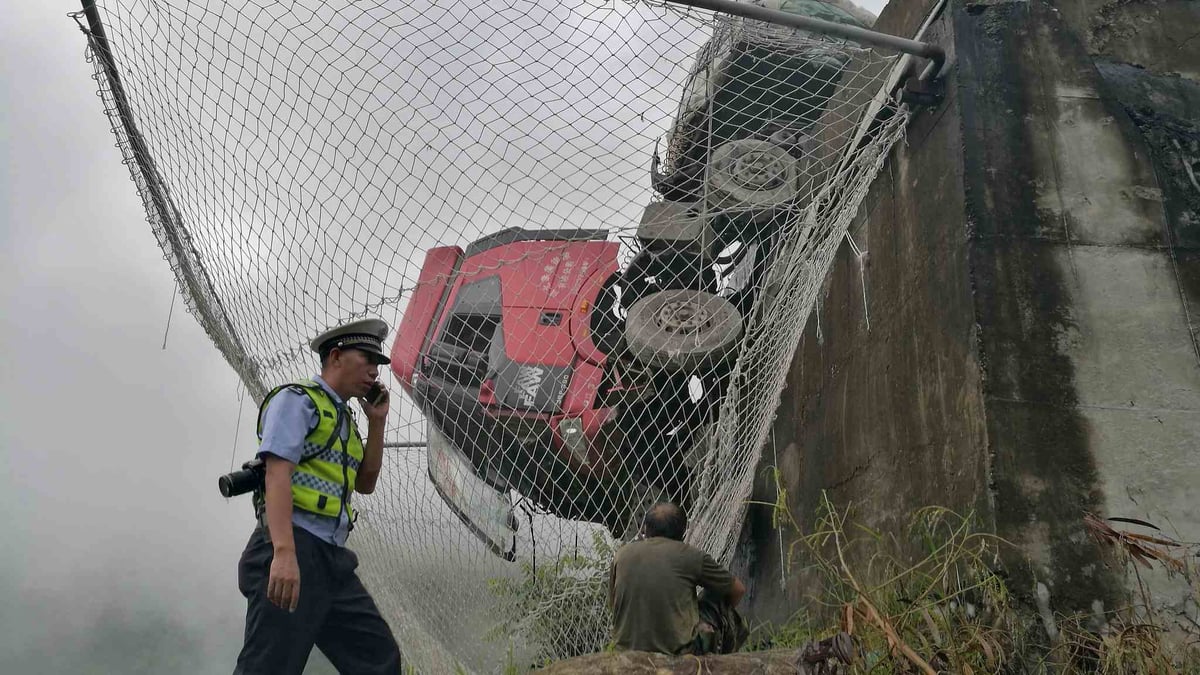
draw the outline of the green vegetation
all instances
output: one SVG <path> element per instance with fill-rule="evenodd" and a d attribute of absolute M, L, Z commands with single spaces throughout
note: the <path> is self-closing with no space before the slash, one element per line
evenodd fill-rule
<path fill-rule="evenodd" d="M 750 640 L 752 648 L 797 647 L 845 629 L 855 637 L 861 656 L 849 673 L 1157 673 L 1164 674 L 1200 672 L 1200 649 L 1171 633 L 1161 618 L 1143 609 L 1150 603 L 1103 613 L 1054 615 L 1014 600 L 1000 564 L 1000 552 L 1014 553 L 1010 543 L 981 530 L 974 514 L 961 515 L 944 508 L 930 507 L 915 510 L 901 539 L 853 523 L 823 495 L 818 519 L 806 534 L 783 505 L 787 500 L 782 491 L 774 516 L 799 534 L 786 555 L 790 570 L 810 585 L 807 607 L 782 626 L 760 626 Z M 1119 531 L 1088 514 L 1086 521 L 1093 536 L 1112 546 L 1117 564 L 1159 566 L 1186 579 L 1195 590 L 1195 549 L 1163 537 L 1150 537 Z"/>
<path fill-rule="evenodd" d="M 521 562 L 521 575 L 515 579 L 501 578 L 489 580 L 489 589 L 501 602 L 501 616 L 506 617 L 487 634 L 489 640 L 517 640 L 535 646 L 534 665 L 543 665 L 553 660 L 603 651 L 611 638 L 611 619 L 607 605 L 608 568 L 613 555 L 613 547 L 603 534 L 593 532 L 591 550 L 558 558 L 536 566 L 529 562 Z M 510 652 L 510 666 L 513 660 Z"/>
<path fill-rule="evenodd" d="M 1200 673 L 1200 634 L 1184 634 L 1151 611 L 1139 570 L 1157 568 L 1186 581 L 1200 601 L 1196 570 L 1197 546 L 1174 541 L 1164 535 L 1149 536 L 1115 528 L 1121 519 L 1105 521 L 1084 513 L 1087 530 L 1113 554 L 1101 563 L 1125 567 L 1141 595 L 1139 604 L 1108 611 L 1054 614 L 1048 605 L 1015 598 L 1000 560 L 1019 556 L 1012 544 L 984 530 L 976 515 L 933 506 L 914 510 L 902 531 L 883 533 L 852 521 L 850 510 L 839 510 L 823 493 L 814 523 L 806 531 L 786 507 L 787 493 L 779 484 L 779 500 L 771 505 L 777 525 L 796 533 L 785 557 L 790 574 L 807 588 L 802 608 L 785 624 L 757 626 L 746 649 L 797 648 L 843 630 L 853 634 L 860 656 L 844 673 L 953 673 L 1160 674 Z M 535 566 L 525 562 L 518 577 L 490 580 L 490 590 L 502 603 L 504 619 L 489 632 L 488 639 L 533 646 L 533 665 L 609 649 L 611 622 L 606 603 L 608 565 L 614 549 L 605 536 L 594 534 L 590 550 Z M 505 674 L 523 672 L 526 659 L 516 657 L 511 646 Z"/>

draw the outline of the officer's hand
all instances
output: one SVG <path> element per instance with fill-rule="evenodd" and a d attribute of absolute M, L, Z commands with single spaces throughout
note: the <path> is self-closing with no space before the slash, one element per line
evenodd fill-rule
<path fill-rule="evenodd" d="M 271 563 L 267 591 L 267 597 L 274 604 L 285 610 L 294 611 L 298 604 L 300 589 L 300 575 L 295 551 L 285 552 L 276 552 Z"/>
<path fill-rule="evenodd" d="M 378 405 L 372 405 L 365 397 L 359 399 L 362 408 L 367 417 L 370 422 L 385 422 L 390 406 L 390 392 L 384 387 L 382 396 Z"/>

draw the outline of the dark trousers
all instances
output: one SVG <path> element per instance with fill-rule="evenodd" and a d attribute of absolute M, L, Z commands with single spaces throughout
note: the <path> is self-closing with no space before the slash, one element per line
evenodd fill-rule
<path fill-rule="evenodd" d="M 314 643 L 343 675 L 396 675 L 401 672 L 401 657 L 397 643 L 373 600 L 356 576 L 357 556 L 350 550 L 322 541 L 301 528 L 293 527 L 300 578 L 299 603 L 294 613 L 271 604 L 266 595 L 273 547 L 261 526 L 251 536 L 239 562 L 238 577 L 240 591 L 248 599 L 244 645 L 238 659 L 234 675 L 302 674 Z"/>
<path fill-rule="evenodd" d="M 697 655 L 710 654 L 726 654 L 738 651 L 745 642 L 749 634 L 745 621 L 738 611 L 725 600 L 703 589 L 698 599 L 700 620 L 702 625 L 701 629 L 691 646 L 690 653 Z"/>

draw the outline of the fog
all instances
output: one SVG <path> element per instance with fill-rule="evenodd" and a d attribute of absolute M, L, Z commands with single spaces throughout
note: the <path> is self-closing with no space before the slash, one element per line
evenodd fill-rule
<path fill-rule="evenodd" d="M 66 15 L 76 4 L 9 2 L 0 30 L 0 149 L 4 162 L 0 188 L 0 340 L 4 422 L 0 427 L 0 511 L 0 673 L 229 673 L 240 646 L 244 603 L 236 588 L 236 560 L 253 524 L 247 500 L 224 501 L 216 491 L 216 477 L 254 452 L 254 407 L 247 395 L 239 412 L 239 381 L 179 300 L 171 311 L 176 282 L 146 222 L 144 210 L 108 126 L 84 52 L 84 38 Z"/>
<path fill-rule="evenodd" d="M 241 640 L 243 601 L 236 589 L 235 562 L 252 525 L 246 503 L 224 501 L 216 491 L 215 476 L 228 470 L 236 442 L 239 456 L 253 452 L 253 412 L 249 404 L 238 428 L 238 381 L 179 301 L 162 348 L 176 282 L 146 224 L 144 211 L 108 128 L 84 54 L 84 40 L 60 4 L 13 3 L 0 27 L 0 85 L 3 89 L 0 125 L 4 172 L 0 185 L 4 263 L 0 270 L 0 342 L 6 355 L 0 365 L 6 411 L 0 433 L 4 470 L 0 474 L 0 541 L 0 671 L 8 673 L 125 672 L 229 672 Z"/>

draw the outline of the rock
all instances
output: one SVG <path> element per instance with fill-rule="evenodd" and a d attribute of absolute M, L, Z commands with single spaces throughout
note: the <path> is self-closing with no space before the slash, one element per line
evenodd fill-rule
<path fill-rule="evenodd" d="M 797 649 L 778 649 L 769 651 L 736 653 L 727 655 L 687 656 L 676 657 L 646 652 L 618 652 L 593 654 L 557 662 L 535 672 L 551 675 L 694 675 L 699 672 L 708 675 L 796 675 Z"/>

